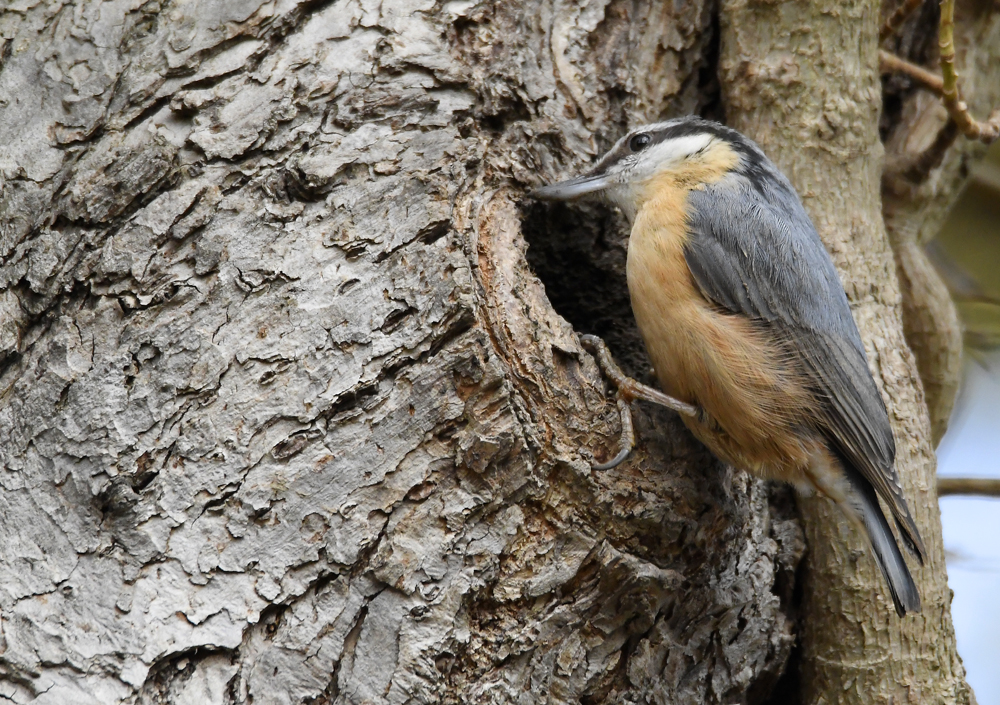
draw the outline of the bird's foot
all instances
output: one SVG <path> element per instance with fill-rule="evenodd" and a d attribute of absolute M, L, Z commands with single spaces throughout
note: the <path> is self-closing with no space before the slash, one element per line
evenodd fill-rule
<path fill-rule="evenodd" d="M 621 419 L 622 429 L 619 452 L 608 462 L 592 465 L 592 469 L 600 471 L 614 468 L 626 459 L 634 447 L 635 442 L 634 429 L 629 402 L 635 399 L 645 400 L 673 410 L 683 415 L 699 418 L 703 415 L 698 407 L 681 401 L 625 375 L 615 362 L 605 342 L 599 337 L 587 334 L 580 337 L 582 346 L 592 353 L 603 373 L 616 387 L 616 400 Z"/>

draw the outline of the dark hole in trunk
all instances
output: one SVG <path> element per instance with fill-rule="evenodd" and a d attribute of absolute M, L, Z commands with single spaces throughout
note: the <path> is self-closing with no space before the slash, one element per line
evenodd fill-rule
<path fill-rule="evenodd" d="M 596 203 L 550 204 L 527 201 L 525 207 L 522 231 L 528 244 L 527 261 L 543 284 L 554 309 L 570 323 L 579 334 L 590 333 L 603 337 L 624 372 L 648 383 L 650 366 L 632 313 L 626 278 L 626 261 L 629 226 L 621 215 L 608 207 Z"/>
<path fill-rule="evenodd" d="M 658 387 L 632 313 L 626 278 L 626 264 L 629 227 L 623 216 L 605 205 L 593 203 L 549 204 L 526 200 L 523 209 L 522 231 L 528 245 L 527 262 L 544 285 L 551 304 L 580 334 L 591 333 L 603 337 L 625 373 Z M 675 414 L 640 402 L 632 405 L 638 442 L 651 457 L 656 470 L 672 477 L 668 482 L 676 487 L 672 501 L 661 510 L 646 508 L 651 521 L 638 520 L 640 543 L 617 542 L 618 546 L 656 564 L 677 570 L 698 587 L 686 586 L 687 600 L 698 602 L 707 609 L 714 599 L 708 586 L 719 565 L 735 560 L 743 544 L 749 506 L 730 495 L 728 473 L 708 452 L 692 442 Z M 798 649 L 786 660 L 777 654 L 746 694 L 747 703 L 799 703 Z M 801 547 L 790 546 L 777 567 L 774 589 L 795 630 L 801 595 L 801 576 L 795 572 L 800 565 Z M 771 515 L 776 519 L 795 520 L 795 496 L 786 486 L 771 487 L 772 500 Z M 613 476 L 629 474 L 627 467 L 609 471 L 603 482 L 613 482 Z M 662 613 L 657 619 L 670 619 Z"/>

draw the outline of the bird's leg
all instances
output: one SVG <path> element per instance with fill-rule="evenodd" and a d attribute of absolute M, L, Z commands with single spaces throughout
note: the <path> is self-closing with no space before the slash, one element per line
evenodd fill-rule
<path fill-rule="evenodd" d="M 652 387 L 643 384 L 625 375 L 614 361 L 606 344 L 601 338 L 590 334 L 579 337 L 583 347 L 594 354 L 602 371 L 612 382 L 616 387 L 618 392 L 617 396 L 627 401 L 639 399 L 660 405 L 690 417 L 699 418 L 701 414 L 700 410 L 697 406 L 683 402 Z"/>
<path fill-rule="evenodd" d="M 620 414 L 622 431 L 619 443 L 619 451 L 612 459 L 604 463 L 591 465 L 593 470 L 600 471 L 611 469 L 623 462 L 629 456 L 635 445 L 634 429 L 629 402 L 619 393 L 616 403 Z"/>
<path fill-rule="evenodd" d="M 701 412 L 698 407 L 681 401 L 625 375 L 615 362 L 604 341 L 599 337 L 587 334 L 580 337 L 582 346 L 594 355 L 604 375 L 615 385 L 617 406 L 621 417 L 622 432 L 619 451 L 614 458 L 605 463 L 592 465 L 593 470 L 605 470 L 613 468 L 625 460 L 633 449 L 635 441 L 634 432 L 629 402 L 635 399 L 645 400 L 665 407 L 687 416 L 701 418 Z"/>

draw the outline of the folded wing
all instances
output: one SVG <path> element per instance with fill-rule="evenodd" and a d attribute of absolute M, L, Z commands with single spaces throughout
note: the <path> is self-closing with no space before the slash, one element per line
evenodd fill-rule
<path fill-rule="evenodd" d="M 773 179 L 760 189 L 738 174 L 732 174 L 722 181 L 689 195 L 690 238 L 685 249 L 686 261 L 703 296 L 722 308 L 760 321 L 770 334 L 782 339 L 798 360 L 823 411 L 817 428 L 828 440 L 836 452 L 855 469 L 853 483 L 866 481 L 890 508 L 905 543 L 922 563 L 925 550 L 904 498 L 894 464 L 895 446 L 886 409 L 869 371 L 865 351 L 842 286 L 827 252 L 791 186 L 783 179 Z"/>

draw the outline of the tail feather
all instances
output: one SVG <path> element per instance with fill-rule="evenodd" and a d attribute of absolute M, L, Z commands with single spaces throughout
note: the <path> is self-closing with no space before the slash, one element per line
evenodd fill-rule
<path fill-rule="evenodd" d="M 897 518 L 894 517 L 896 526 L 899 534 L 908 550 L 917 560 L 922 567 L 924 564 L 924 556 L 925 550 L 921 542 L 919 542 L 919 536 L 911 518 L 908 524 L 913 525 L 913 529 L 907 526 Z"/>
<path fill-rule="evenodd" d="M 854 492 L 857 510 L 869 536 L 875 559 L 889 588 L 897 614 L 901 617 L 908 612 L 920 612 L 921 604 L 919 593 L 884 514 L 879 504 L 874 488 L 860 473 L 847 466 L 847 475 Z"/>

